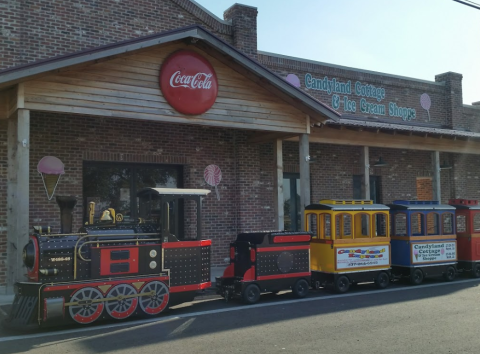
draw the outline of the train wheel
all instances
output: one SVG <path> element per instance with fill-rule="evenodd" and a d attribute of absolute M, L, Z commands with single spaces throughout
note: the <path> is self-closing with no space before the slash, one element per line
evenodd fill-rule
<path fill-rule="evenodd" d="M 350 286 L 350 282 L 347 276 L 342 275 L 337 278 L 334 283 L 335 289 L 338 293 L 343 293 L 347 292 Z"/>
<path fill-rule="evenodd" d="M 413 285 L 418 285 L 422 283 L 424 278 L 423 273 L 420 269 L 416 269 L 411 273 L 410 278 L 410 283 Z"/>
<path fill-rule="evenodd" d="M 474 264 L 472 269 L 471 274 L 474 278 L 479 278 L 480 276 L 480 263 L 475 263 L 477 264 Z"/>
<path fill-rule="evenodd" d="M 444 279 L 449 282 L 454 280 L 456 275 L 456 272 L 454 267 L 452 266 L 448 266 L 444 274 Z"/>
<path fill-rule="evenodd" d="M 260 288 L 255 284 L 249 284 L 245 289 L 242 295 L 243 301 L 244 303 L 249 304 L 253 304 L 259 301 L 261 292 L 260 293 Z"/>
<path fill-rule="evenodd" d="M 103 311 L 104 307 L 104 302 L 93 302 L 94 300 L 98 300 L 103 299 L 103 294 L 96 288 L 90 287 L 86 287 L 80 289 L 74 294 L 70 300 L 70 302 L 75 302 L 78 304 L 69 306 L 69 311 L 70 315 L 75 322 L 82 324 L 88 324 L 93 322 L 100 317 Z"/>
<path fill-rule="evenodd" d="M 142 310 L 145 314 L 152 315 L 156 315 L 160 313 L 167 307 L 169 299 L 169 291 L 167 286 L 163 282 L 157 281 L 153 281 L 146 284 L 142 289 L 142 293 L 150 292 L 153 294 L 148 296 L 144 296 L 140 298 L 140 306 Z"/>
<path fill-rule="evenodd" d="M 118 319 L 124 319 L 128 317 L 134 313 L 137 307 L 138 303 L 138 297 L 129 297 L 137 294 L 137 292 L 134 287 L 128 284 L 118 284 L 109 290 L 106 299 L 112 299 L 107 301 L 105 306 L 108 314 L 113 318 Z"/>
<path fill-rule="evenodd" d="M 297 280 L 292 289 L 293 295 L 297 298 L 303 298 L 307 295 L 309 290 L 309 286 L 308 282 L 304 279 L 300 279 L 298 280 Z"/>
<path fill-rule="evenodd" d="M 375 280 L 375 284 L 378 289 L 383 289 L 387 288 L 390 282 L 390 280 L 389 275 L 385 272 L 381 271 L 377 276 Z"/>

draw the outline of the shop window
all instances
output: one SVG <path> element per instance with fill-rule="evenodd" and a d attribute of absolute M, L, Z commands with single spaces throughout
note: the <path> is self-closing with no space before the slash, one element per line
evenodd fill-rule
<path fill-rule="evenodd" d="M 407 218 L 406 214 L 402 213 L 396 213 L 394 219 L 394 226 L 393 235 L 398 236 L 407 236 Z"/>
<path fill-rule="evenodd" d="M 352 238 L 352 217 L 350 214 L 342 213 L 344 214 L 340 214 L 336 215 L 335 219 L 336 227 L 336 238 L 339 239 L 345 239 Z"/>
<path fill-rule="evenodd" d="M 117 213 L 121 213 L 124 217 L 125 222 L 135 221 L 138 217 L 138 199 L 136 196 L 137 192 L 146 187 L 165 188 L 177 188 L 182 187 L 182 167 L 173 165 L 154 165 L 99 162 L 85 162 L 83 168 L 83 177 L 84 221 L 88 221 L 88 209 L 90 201 L 95 203 L 95 219 L 99 218 L 103 210 L 109 208 L 113 208 Z M 178 233 L 183 227 L 178 219 L 183 218 L 183 205 L 175 205 L 173 202 L 169 204 L 169 217 L 170 222 L 169 229 L 174 230 Z"/>
<path fill-rule="evenodd" d="M 456 221 L 457 233 L 463 233 L 467 231 L 466 224 L 466 217 L 463 215 L 457 215 L 456 217 L 457 223 Z"/>
<path fill-rule="evenodd" d="M 318 215 L 313 213 L 309 213 L 308 215 L 307 213 L 306 231 L 308 231 L 312 233 L 313 234 L 313 238 L 323 238 L 321 234 L 319 234 L 318 229 L 319 231 L 318 224 Z"/>
<path fill-rule="evenodd" d="M 440 227 L 439 218 L 439 214 L 435 213 L 428 213 L 427 216 L 427 235 L 438 235 L 440 234 L 439 225 Z"/>
<path fill-rule="evenodd" d="M 442 220 L 443 230 L 442 234 L 445 235 L 450 235 L 454 233 L 454 217 L 453 213 L 444 213 L 442 216 Z"/>
<path fill-rule="evenodd" d="M 370 232 L 370 215 L 368 214 L 359 213 L 355 215 L 354 226 L 355 224 L 355 238 L 367 238 L 371 237 Z"/>
<path fill-rule="evenodd" d="M 473 233 L 480 232 L 480 213 L 475 213 L 473 217 Z"/>
<path fill-rule="evenodd" d="M 388 215 L 384 213 L 376 213 L 373 218 L 374 222 L 374 234 L 373 232 L 374 237 L 387 237 L 387 225 Z"/>
<path fill-rule="evenodd" d="M 425 236 L 424 219 L 424 215 L 421 213 L 412 213 L 411 216 L 411 235 L 414 236 Z"/>

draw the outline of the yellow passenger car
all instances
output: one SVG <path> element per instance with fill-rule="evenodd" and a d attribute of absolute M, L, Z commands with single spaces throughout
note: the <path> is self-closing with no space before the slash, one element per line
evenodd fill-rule
<path fill-rule="evenodd" d="M 305 221 L 306 229 L 313 234 L 311 245 L 311 259 L 312 283 L 314 287 L 333 285 L 338 293 L 342 293 L 347 291 L 352 283 L 356 283 L 373 281 L 379 289 L 389 286 L 391 276 L 390 269 L 391 265 L 389 225 L 389 207 L 382 204 L 375 204 L 369 200 L 321 200 L 319 204 L 310 204 L 305 209 Z"/>

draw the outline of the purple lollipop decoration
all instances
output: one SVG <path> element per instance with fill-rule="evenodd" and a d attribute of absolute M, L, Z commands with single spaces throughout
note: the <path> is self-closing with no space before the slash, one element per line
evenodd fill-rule
<path fill-rule="evenodd" d="M 299 78 L 294 74 L 288 74 L 285 80 L 294 86 L 298 88 L 301 86 Z"/>
<path fill-rule="evenodd" d="M 427 110 L 428 115 L 428 119 L 430 122 L 430 117 L 429 110 L 431 106 L 431 101 L 430 97 L 427 93 L 423 93 L 420 97 L 420 102 L 423 109 Z"/>

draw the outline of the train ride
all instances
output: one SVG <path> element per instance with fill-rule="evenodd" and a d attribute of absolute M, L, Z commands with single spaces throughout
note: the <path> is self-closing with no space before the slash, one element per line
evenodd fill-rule
<path fill-rule="evenodd" d="M 192 301 L 197 291 L 211 286 L 210 263 L 211 241 L 202 239 L 202 199 L 211 191 L 199 189 L 146 188 L 138 192 L 139 206 L 139 218 L 134 222 L 123 222 L 123 216 L 111 208 L 102 211 L 100 217 L 95 221 L 95 203 L 89 204 L 89 219 L 79 232 L 72 233 L 72 211 L 76 203 L 75 197 L 56 197 L 61 211 L 61 233 L 50 233 L 50 227 L 35 227 L 28 243 L 23 250 L 23 259 L 27 269 L 28 282 L 16 282 L 14 303 L 4 325 L 11 328 L 25 329 L 31 326 L 46 326 L 72 323 L 87 324 L 104 319 L 122 320 L 133 315 L 153 316 L 159 314 L 170 306 L 188 301 Z M 179 235 L 181 228 L 169 218 L 175 203 L 188 203 L 185 208 L 196 229 L 183 229 L 184 235 Z"/>
<path fill-rule="evenodd" d="M 77 201 L 71 197 L 56 197 L 61 213 L 61 232 L 53 234 L 47 226 L 36 226 L 22 253 L 28 273 L 28 281 L 15 283 L 15 298 L 9 314 L 4 324 L 11 328 L 23 329 L 33 326 L 47 326 L 63 324 L 87 324 L 106 319 L 122 320 L 132 316 L 153 316 L 161 313 L 170 306 L 193 300 L 198 291 L 211 287 L 210 263 L 211 241 L 202 238 L 202 199 L 211 191 L 198 189 L 145 188 L 139 192 L 139 218 L 133 222 L 124 221 L 123 216 L 110 207 L 97 214 L 94 203 L 90 203 L 88 220 L 78 232 L 72 232 L 72 211 Z M 444 206 L 436 201 L 395 201 L 390 205 L 376 204 L 368 200 L 322 200 L 305 208 L 305 232 L 269 231 L 240 233 L 230 245 L 230 263 L 222 276 L 216 278 L 216 291 L 227 300 L 239 298 L 248 304 L 256 303 L 264 293 L 290 289 L 297 298 L 305 297 L 311 288 L 332 287 L 339 293 L 344 293 L 355 283 L 372 282 L 380 289 L 386 288 L 394 279 L 407 278 L 413 284 L 420 284 L 425 277 L 442 276 L 448 281 L 453 280 L 459 271 L 480 278 L 480 208 L 476 200 L 454 199 Z M 194 204 L 184 208 L 195 229 L 180 226 L 169 217 L 175 206 L 192 200 Z"/>

